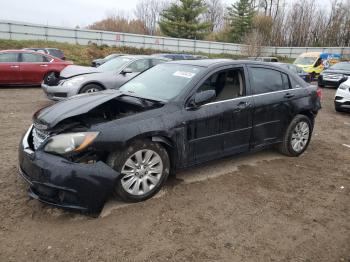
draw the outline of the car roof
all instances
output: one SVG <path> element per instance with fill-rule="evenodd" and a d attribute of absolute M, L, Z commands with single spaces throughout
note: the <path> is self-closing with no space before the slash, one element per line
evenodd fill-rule
<path fill-rule="evenodd" d="M 128 58 L 133 60 L 146 59 L 160 59 L 166 61 L 170 60 L 162 57 L 157 57 L 149 55 L 122 55 L 117 57 L 123 57 Z"/>

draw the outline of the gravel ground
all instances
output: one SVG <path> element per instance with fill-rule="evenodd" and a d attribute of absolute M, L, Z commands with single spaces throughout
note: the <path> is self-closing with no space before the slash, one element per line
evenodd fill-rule
<path fill-rule="evenodd" d="M 1 159 L 0 176 L 0 261 L 280 261 L 350 261 L 350 148 L 345 145 L 350 145 L 350 114 L 335 113 L 333 106 L 334 89 L 323 89 L 323 107 L 317 119 L 312 142 L 304 155 L 298 158 L 289 158 L 272 151 L 214 161 L 202 167 L 185 171 L 170 179 L 159 196 L 142 203 L 126 205 L 110 201 L 98 219 L 54 208 L 27 198 L 25 184 L 17 174 L 17 146 L 21 136 L 31 123 L 31 116 L 35 111 L 49 103 L 39 88 L 1 88 L 0 93 L 0 130 L 1 140 L 0 155 Z"/>

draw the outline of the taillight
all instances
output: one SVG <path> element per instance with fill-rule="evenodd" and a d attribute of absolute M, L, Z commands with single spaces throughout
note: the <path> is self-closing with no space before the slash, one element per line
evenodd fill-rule
<path fill-rule="evenodd" d="M 317 96 L 321 101 L 322 98 L 322 92 L 321 88 L 318 87 L 316 92 Z"/>

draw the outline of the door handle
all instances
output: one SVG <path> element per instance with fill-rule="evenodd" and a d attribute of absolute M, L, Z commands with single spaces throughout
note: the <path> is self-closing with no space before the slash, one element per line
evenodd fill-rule
<path fill-rule="evenodd" d="M 247 102 L 242 102 L 238 103 L 236 107 L 233 111 L 234 112 L 239 112 L 244 109 L 250 106 L 251 105 Z"/>
<path fill-rule="evenodd" d="M 42 65 L 39 66 L 43 67 L 47 67 L 49 65 L 44 65 L 46 64 Z"/>
<path fill-rule="evenodd" d="M 294 94 L 288 93 L 286 94 L 285 94 L 284 98 L 291 98 L 295 96 Z"/>
<path fill-rule="evenodd" d="M 9 67 L 14 68 L 19 68 L 19 66 L 17 65 L 12 65 Z"/>

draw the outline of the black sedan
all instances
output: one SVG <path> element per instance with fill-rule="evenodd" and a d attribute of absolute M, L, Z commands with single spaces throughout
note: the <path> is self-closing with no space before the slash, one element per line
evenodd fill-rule
<path fill-rule="evenodd" d="M 350 75 L 350 62 L 340 62 L 323 71 L 320 75 L 318 79 L 318 85 L 321 87 L 329 86 L 330 87 L 339 88 L 340 84 L 346 81 Z"/>
<path fill-rule="evenodd" d="M 305 151 L 310 141 L 315 117 L 320 107 L 320 93 L 318 89 L 280 67 L 259 62 L 224 60 L 193 60 L 160 64 L 154 67 L 126 83 L 119 89 L 81 95 L 39 110 L 33 117 L 33 124 L 22 138 L 19 150 L 20 173 L 30 186 L 30 196 L 44 202 L 62 207 L 99 213 L 105 201 L 113 192 L 126 201 L 136 202 L 145 200 L 156 194 L 164 184 L 170 172 L 229 155 L 258 150 L 277 145 L 281 152 L 289 156 L 299 156 Z"/>

